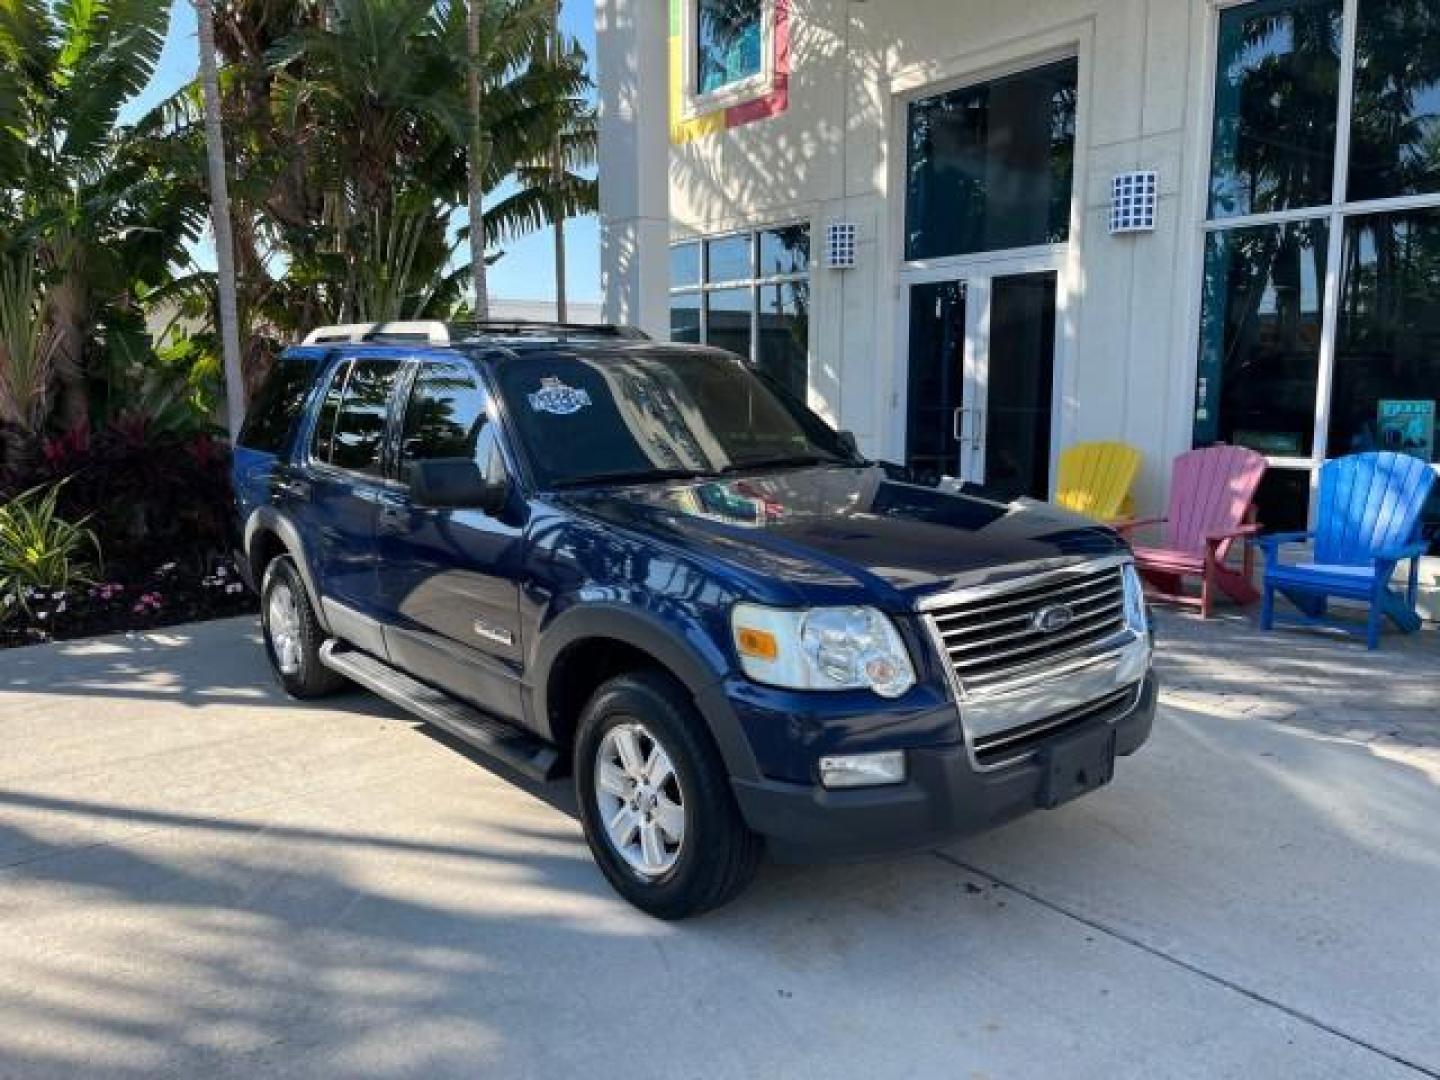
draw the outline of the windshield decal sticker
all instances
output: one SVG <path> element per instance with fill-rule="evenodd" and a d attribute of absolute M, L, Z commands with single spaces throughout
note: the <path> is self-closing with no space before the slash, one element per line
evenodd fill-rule
<path fill-rule="evenodd" d="M 532 410 L 561 416 L 574 414 L 591 405 L 591 399 L 587 391 L 565 385 L 559 377 L 542 377 L 540 389 L 527 395 Z"/>

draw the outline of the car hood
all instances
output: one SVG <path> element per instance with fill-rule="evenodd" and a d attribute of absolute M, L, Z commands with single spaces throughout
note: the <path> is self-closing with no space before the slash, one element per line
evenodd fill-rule
<path fill-rule="evenodd" d="M 869 603 L 906 611 L 943 592 L 1005 580 L 1127 551 L 1118 535 L 1093 521 L 1032 500 L 1002 502 L 975 494 L 893 481 L 879 466 L 812 468 L 753 476 L 570 492 L 564 498 L 573 508 L 605 522 L 724 562 L 748 577 L 761 597 L 797 603 Z"/>

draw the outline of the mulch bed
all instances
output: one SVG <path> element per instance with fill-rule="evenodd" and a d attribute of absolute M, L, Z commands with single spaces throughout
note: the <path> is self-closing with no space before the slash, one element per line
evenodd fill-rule
<path fill-rule="evenodd" d="M 0 601 L 0 649 L 101 635 L 148 630 L 184 623 L 258 612 L 258 599 L 242 583 L 232 563 L 222 558 L 203 571 L 166 563 L 147 572 L 74 585 L 68 590 L 30 593 L 23 606 L 8 597 Z"/>

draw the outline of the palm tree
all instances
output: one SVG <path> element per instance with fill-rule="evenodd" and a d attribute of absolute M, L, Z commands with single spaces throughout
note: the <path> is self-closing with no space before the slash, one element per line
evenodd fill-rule
<path fill-rule="evenodd" d="M 56 4 L 41 0 L 0 0 L 0 129 L 0 161 L 6 181 L 0 199 L 0 216 L 7 220 L 8 249 L 29 251 L 34 260 L 33 287 L 44 291 L 42 312 L 64 424 L 81 424 L 89 418 L 89 361 L 103 341 L 108 312 L 133 305 L 137 256 L 160 253 L 159 268 L 166 266 L 166 253 L 184 241 L 184 213 L 172 220 L 172 233 L 157 240 L 147 230 L 155 211 L 157 176 L 130 129 L 116 127 L 120 108 L 147 85 L 162 49 L 169 18 L 168 0 L 89 0 L 85 3 Z"/>
<path fill-rule="evenodd" d="M 219 85 L 214 33 L 214 15 L 211 0 L 194 0 L 198 27 L 200 81 L 203 89 L 207 163 L 211 208 L 211 220 L 217 267 L 218 313 L 227 409 L 227 425 L 232 442 L 238 438 L 245 407 L 244 383 L 240 357 L 238 304 L 230 205 L 227 183 Z"/>
<path fill-rule="evenodd" d="M 565 222 L 564 216 L 557 212 L 558 207 L 552 206 L 551 215 L 554 234 L 554 263 L 557 321 L 564 323 L 568 321 L 566 266 Z M 558 66 L 561 52 L 560 23 L 562 0 L 554 0 L 551 30 L 549 38 L 549 60 L 552 66 Z M 560 132 L 558 124 L 552 142 L 550 160 L 552 185 L 558 185 L 564 174 Z"/>
<path fill-rule="evenodd" d="M 468 111 L 467 178 L 467 199 L 473 293 L 472 315 L 482 321 L 489 318 L 488 278 L 485 249 L 485 227 L 483 203 L 484 177 L 487 166 L 482 107 L 483 102 L 481 85 L 482 59 L 481 45 L 482 29 L 481 4 L 486 0 L 466 0 L 466 78 Z"/>

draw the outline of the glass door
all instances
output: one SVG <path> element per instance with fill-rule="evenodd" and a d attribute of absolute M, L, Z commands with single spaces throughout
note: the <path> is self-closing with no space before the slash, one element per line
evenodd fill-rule
<path fill-rule="evenodd" d="M 972 381 L 967 370 L 967 283 L 963 281 L 941 281 L 912 286 L 910 293 L 908 405 L 906 417 L 906 463 L 920 482 L 936 482 L 945 476 L 962 476 L 961 443 L 968 435 L 966 405 Z"/>
<path fill-rule="evenodd" d="M 991 496 L 1007 501 L 1022 496 L 1049 498 L 1055 362 L 1057 273 L 1044 271 L 914 284 L 910 290 L 906 462 L 919 480 L 927 482 L 950 476 L 984 487 Z"/>

